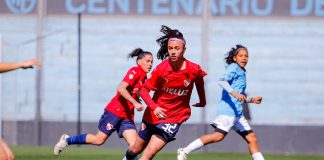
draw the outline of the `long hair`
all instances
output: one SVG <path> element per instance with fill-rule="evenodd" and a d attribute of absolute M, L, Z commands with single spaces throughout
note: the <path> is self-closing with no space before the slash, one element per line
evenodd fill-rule
<path fill-rule="evenodd" d="M 236 61 L 234 61 L 234 55 L 235 57 L 240 49 L 244 49 L 246 50 L 248 49 L 244 46 L 240 44 L 237 44 L 235 47 L 231 48 L 231 50 L 226 54 L 225 61 L 228 65 Z"/>
<path fill-rule="evenodd" d="M 157 59 L 165 60 L 168 56 L 168 42 L 169 38 L 177 38 L 183 40 L 185 43 L 185 40 L 182 33 L 176 29 L 174 29 L 174 30 L 164 25 L 163 24 L 160 30 L 164 35 L 163 35 L 156 40 L 156 41 L 160 46 L 160 48 L 158 52 L 157 53 Z"/>
<path fill-rule="evenodd" d="M 136 62 L 141 59 L 145 57 L 145 55 L 151 55 L 152 57 L 152 53 L 147 51 L 144 51 L 144 50 L 140 48 L 138 48 L 134 49 L 131 53 L 129 53 L 127 57 L 130 58 L 137 57 L 136 60 Z"/>

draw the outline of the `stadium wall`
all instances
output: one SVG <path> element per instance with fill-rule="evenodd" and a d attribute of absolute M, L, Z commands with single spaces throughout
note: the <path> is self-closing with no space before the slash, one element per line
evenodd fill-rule
<path fill-rule="evenodd" d="M 297 154 L 320 155 L 324 155 L 324 127 L 312 126 L 280 126 L 258 125 L 253 125 L 252 128 L 257 134 L 259 142 L 262 152 L 266 153 L 285 154 Z M 58 140 L 61 134 L 65 133 L 71 135 L 75 135 L 77 131 L 77 127 L 76 123 L 66 122 L 42 122 L 40 141 L 38 142 L 38 137 L 36 137 L 35 123 L 30 121 L 21 121 L 15 122 L 5 121 L 3 124 L 4 132 L 3 137 L 9 144 L 20 145 L 37 145 L 39 144 L 43 146 L 53 146 Z M 210 133 L 214 130 L 209 125 L 189 124 L 183 124 L 181 127 L 176 137 L 177 139 L 167 145 L 164 149 L 166 151 L 175 151 L 179 148 L 184 146 L 196 139 L 203 134 L 206 129 L 206 133 Z M 241 137 L 232 130 L 223 141 L 218 143 L 209 145 L 198 151 L 200 152 L 204 151 L 209 152 L 248 152 L 247 145 Z M 108 148 L 121 149 L 125 149 L 127 146 L 123 139 L 120 139 L 115 132 L 112 135 L 103 146 Z M 82 123 L 82 133 L 97 133 L 97 123 Z"/>

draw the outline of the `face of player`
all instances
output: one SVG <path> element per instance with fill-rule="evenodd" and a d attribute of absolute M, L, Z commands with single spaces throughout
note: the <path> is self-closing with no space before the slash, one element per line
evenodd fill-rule
<path fill-rule="evenodd" d="M 169 41 L 168 44 L 168 54 L 171 61 L 174 62 L 178 61 L 183 60 L 183 56 L 185 52 L 186 48 L 185 48 L 184 44 L 179 41 Z"/>
<path fill-rule="evenodd" d="M 240 67 L 245 68 L 246 64 L 247 66 L 249 55 L 248 57 L 248 53 L 246 49 L 240 49 L 236 56 L 234 56 L 233 60 L 234 58 L 234 60 Z"/>
<path fill-rule="evenodd" d="M 147 73 L 151 70 L 153 63 L 153 59 L 152 55 L 148 54 L 144 54 L 146 55 L 141 59 L 138 60 L 138 63 L 145 72 Z"/>

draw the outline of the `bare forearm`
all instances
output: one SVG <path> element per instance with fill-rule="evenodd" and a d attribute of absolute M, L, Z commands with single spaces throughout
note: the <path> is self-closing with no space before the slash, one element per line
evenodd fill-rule
<path fill-rule="evenodd" d="M 137 102 L 130 94 L 126 88 L 128 87 L 128 83 L 124 82 L 120 82 L 122 83 L 118 86 L 117 91 L 120 95 L 128 101 L 134 104 L 135 103 Z"/>
<path fill-rule="evenodd" d="M 154 102 L 149 93 L 149 91 L 144 85 L 140 91 L 140 95 L 145 102 L 150 109 L 151 107 L 151 110 L 153 110 L 159 106 Z"/>
<path fill-rule="evenodd" d="M 17 63 L 0 62 L 0 73 L 2 73 L 17 69 L 22 67 L 22 63 L 17 62 Z"/>
<path fill-rule="evenodd" d="M 200 79 L 195 83 L 196 85 L 196 87 L 199 98 L 201 104 L 206 104 L 206 99 L 204 85 L 204 81 L 202 77 L 201 79 Z"/>

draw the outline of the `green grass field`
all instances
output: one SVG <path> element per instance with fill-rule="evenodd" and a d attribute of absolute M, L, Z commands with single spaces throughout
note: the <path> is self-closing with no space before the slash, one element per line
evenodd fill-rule
<path fill-rule="evenodd" d="M 51 147 L 34 147 L 21 146 L 17 147 L 12 147 L 12 149 L 15 154 L 17 160 L 105 160 L 103 159 L 110 160 L 122 160 L 125 151 L 119 150 L 113 150 L 102 147 L 70 147 L 63 151 L 60 156 L 57 157 L 53 156 L 53 152 Z M 233 153 L 194 153 L 190 155 L 189 160 L 251 160 L 251 156 L 247 154 Z M 323 160 L 324 156 L 312 156 L 290 155 L 275 155 L 265 154 L 266 160 Z M 155 160 L 176 160 L 176 152 L 160 152 L 155 158 Z"/>

